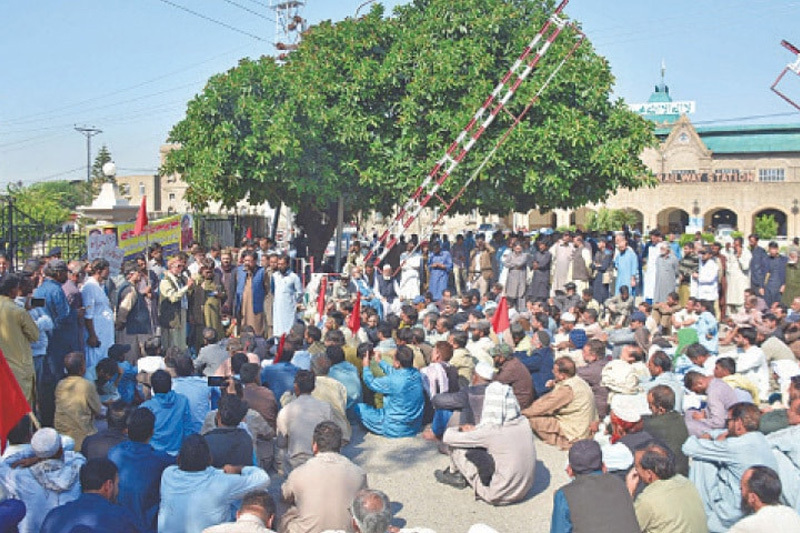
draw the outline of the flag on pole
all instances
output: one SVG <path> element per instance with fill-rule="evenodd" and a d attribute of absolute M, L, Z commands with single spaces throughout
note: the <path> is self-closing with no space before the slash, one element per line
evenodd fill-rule
<path fill-rule="evenodd" d="M 324 315 L 325 305 L 325 296 L 327 288 L 327 276 L 323 275 L 320 281 L 318 296 L 317 301 L 317 313 L 320 319 L 321 320 Z"/>
<path fill-rule="evenodd" d="M 492 326 L 496 334 L 498 335 L 510 327 L 508 303 L 506 296 L 503 296 L 499 303 L 492 320 Z"/>
<path fill-rule="evenodd" d="M 273 364 L 276 364 L 280 362 L 282 357 L 286 338 L 286 333 L 283 333 L 280 338 L 279 343 L 276 354 L 273 360 Z"/>
<path fill-rule="evenodd" d="M 250 226 L 249 225 L 246 231 L 246 238 L 249 240 L 253 239 L 252 238 L 252 227 Z"/>
<path fill-rule="evenodd" d="M 351 314 L 348 321 L 348 326 L 354 335 L 356 335 L 361 326 L 361 320 L 360 316 L 361 312 L 361 295 L 360 290 L 357 294 L 357 299 L 355 303 Z"/>
<path fill-rule="evenodd" d="M 28 403 L 22 390 L 7 362 L 4 356 L 0 350 L 0 405 L 2 405 L 2 409 L 0 409 L 0 453 L 4 452 L 8 434 L 20 421 L 25 415 L 31 412 L 31 408 Z"/>
<path fill-rule="evenodd" d="M 148 224 L 148 220 L 146 204 L 146 196 L 143 196 L 137 216 L 133 233 L 134 237 L 144 233 L 144 232 Z"/>

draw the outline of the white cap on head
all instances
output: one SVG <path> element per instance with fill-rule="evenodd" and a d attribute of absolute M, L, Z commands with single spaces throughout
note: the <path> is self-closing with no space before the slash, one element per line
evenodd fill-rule
<path fill-rule="evenodd" d="M 575 315 L 570 312 L 565 312 L 561 314 L 560 318 L 562 322 L 566 321 L 567 322 L 573 322 L 577 321 Z"/>
<path fill-rule="evenodd" d="M 37 431 L 33 436 L 31 440 L 31 447 L 36 457 L 43 458 L 48 458 L 52 457 L 58 453 L 62 446 L 61 438 L 57 431 L 52 428 L 46 427 Z"/>
<path fill-rule="evenodd" d="M 492 380 L 494 378 L 495 370 L 493 366 L 488 363 L 484 361 L 479 361 L 475 367 L 475 373 L 484 379 L 488 380 Z"/>
<path fill-rule="evenodd" d="M 617 417 L 625 422 L 634 423 L 641 421 L 641 411 L 636 396 L 621 394 L 615 394 L 611 402 L 611 410 Z"/>

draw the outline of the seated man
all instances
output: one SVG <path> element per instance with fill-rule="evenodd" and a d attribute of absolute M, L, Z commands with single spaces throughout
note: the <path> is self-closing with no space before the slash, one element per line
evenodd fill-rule
<path fill-rule="evenodd" d="M 164 452 L 156 451 L 149 443 L 155 429 L 155 416 L 148 408 L 138 408 L 131 414 L 128 426 L 128 439 L 109 451 L 108 458 L 114 462 L 119 472 L 119 490 L 116 502 L 128 509 L 147 531 L 155 531 L 157 526 L 157 517 L 160 498 L 160 486 L 161 476 L 165 468 L 175 463 L 175 458 Z"/>
<path fill-rule="evenodd" d="M 61 434 L 71 437 L 75 443 L 75 449 L 80 450 L 86 437 L 97 432 L 93 421 L 101 414 L 102 406 L 95 384 L 83 377 L 86 372 L 86 367 L 84 354 L 79 352 L 71 352 L 65 356 L 64 365 L 67 372 L 67 377 L 59 381 L 55 391 L 55 429 Z"/>
<path fill-rule="evenodd" d="M 635 499 L 634 505 L 637 519 L 643 533 L 653 533 L 666 530 L 674 531 L 701 532 L 707 531 L 706 516 L 702 501 L 696 488 L 688 479 L 676 471 L 675 458 L 670 450 L 658 444 L 653 443 L 635 452 L 634 469 L 626 480 L 630 494 L 634 498 L 641 482 L 645 485 L 644 489 Z"/>
<path fill-rule="evenodd" d="M 768 402 L 770 390 L 769 380 L 770 374 L 765 354 L 760 347 L 756 345 L 756 338 L 757 334 L 755 328 L 741 328 L 735 337 L 735 341 L 739 350 L 736 365 L 740 374 L 745 378 L 755 383 L 758 389 L 758 393 L 754 398 L 754 402 Z"/>
<path fill-rule="evenodd" d="M 601 384 L 603 369 L 608 362 L 606 355 L 606 343 L 598 339 L 591 339 L 586 344 L 583 349 L 582 355 L 585 365 L 576 369 L 576 373 L 581 378 L 590 386 L 593 393 L 599 418 L 602 419 L 608 414 L 608 399 L 609 389 Z"/>
<path fill-rule="evenodd" d="M 533 351 L 529 354 L 523 354 L 515 351 L 515 355 L 529 371 L 531 377 L 535 393 L 535 397 L 540 397 L 550 390 L 547 383 L 554 378 L 552 371 L 554 360 L 554 354 L 550 344 L 551 342 L 549 334 L 545 331 L 536 331 L 532 337 Z"/>
<path fill-rule="evenodd" d="M 673 315 L 681 310 L 681 306 L 679 300 L 679 296 L 677 292 L 672 292 L 667 295 L 667 300 L 663 302 L 655 303 L 652 310 L 652 317 L 660 327 L 662 336 L 670 336 L 672 332 L 673 319 Z"/>
<path fill-rule="evenodd" d="M 84 439 L 81 450 L 82 455 L 88 459 L 107 457 L 109 450 L 118 444 L 128 439 L 126 432 L 127 420 L 131 412 L 131 408 L 122 401 L 116 401 L 108 407 L 106 418 L 108 427 Z"/>
<path fill-rule="evenodd" d="M 586 533 L 598 531 L 606 531 L 618 533 L 640 533 L 632 499 L 623 480 L 616 475 L 607 473 L 602 457 L 600 445 L 592 440 L 579 440 L 569 449 L 567 473 L 574 480 L 555 491 L 550 533 Z"/>
<path fill-rule="evenodd" d="M 729 385 L 733 389 L 737 396 L 737 402 L 741 402 L 758 403 L 759 391 L 756 385 L 750 380 L 736 372 L 737 368 L 734 359 L 730 357 L 721 357 L 716 360 L 714 372 L 714 377 L 722 380 Z"/>
<path fill-rule="evenodd" d="M 158 516 L 158 531 L 197 533 L 208 527 L 222 523 L 232 517 L 232 507 L 237 505 L 244 496 L 253 490 L 266 489 L 270 481 L 269 476 L 262 469 L 252 466 L 239 467 L 228 465 L 222 470 L 211 467 L 211 455 L 205 440 L 202 436 L 194 434 L 187 437 L 182 444 L 177 464 L 167 467 L 162 475 L 161 490 L 161 500 Z"/>
<path fill-rule="evenodd" d="M 219 400 L 219 407 L 216 414 L 216 427 L 203 435 L 210 449 L 212 458 L 212 465 L 216 468 L 222 468 L 227 464 L 237 466 L 253 466 L 254 452 L 253 441 L 247 431 L 239 427 L 248 410 L 247 404 L 241 401 L 236 395 L 226 394 Z"/>
<path fill-rule="evenodd" d="M 237 511 L 235 525 L 228 523 L 221 524 L 209 527 L 203 530 L 203 533 L 234 533 L 238 532 L 269 533 L 275 517 L 276 507 L 274 500 L 266 490 L 256 490 L 246 494 L 243 498 L 241 508 Z"/>
<path fill-rule="evenodd" d="M 347 507 L 359 490 L 366 488 L 367 484 L 366 472 L 340 453 L 342 442 L 342 432 L 340 426 L 330 421 L 319 423 L 313 430 L 313 458 L 291 472 L 281 489 L 283 500 L 290 506 L 281 519 L 280 531 L 284 533 L 295 533 L 311 531 L 346 530 L 350 524 L 350 515 Z"/>
<path fill-rule="evenodd" d="M 166 452 L 173 456 L 177 455 L 184 437 L 192 433 L 193 423 L 189 403 L 186 397 L 171 390 L 171 375 L 165 371 L 159 369 L 151 376 L 150 380 L 153 393 L 153 398 L 143 403 L 142 407 L 150 409 L 154 414 L 156 418 L 154 435 L 151 439 L 151 445 L 157 450 Z"/>
<path fill-rule="evenodd" d="M 608 314 L 608 323 L 613 327 L 622 327 L 626 325 L 630 316 L 634 309 L 634 298 L 630 297 L 628 286 L 623 285 L 616 295 L 606 300 L 605 304 Z"/>
<path fill-rule="evenodd" d="M 659 350 L 652 355 L 647 363 L 647 367 L 652 377 L 652 379 L 641 384 L 642 389 L 646 392 L 659 385 L 665 385 L 671 388 L 674 393 L 674 410 L 683 413 L 683 404 L 684 388 L 682 380 L 676 374 L 672 372 L 672 359 L 663 351 Z"/>
<path fill-rule="evenodd" d="M 471 382 L 468 386 L 462 387 L 456 392 L 442 392 L 433 397 L 431 401 L 435 410 L 455 411 L 448 424 L 452 427 L 467 424 L 476 425 L 480 423 L 484 398 L 486 389 L 493 379 L 495 372 L 493 366 L 481 361 L 475 368 Z"/>
<path fill-rule="evenodd" d="M 25 502 L 27 512 L 19 525 L 19 530 L 23 532 L 39 532 L 44 518 L 50 510 L 78 498 L 81 492 L 81 486 L 78 476 L 79 470 L 86 460 L 80 453 L 64 450 L 61 437 L 53 428 L 42 428 L 33 435 L 30 442 L 30 450 L 8 455 L 0 464 L 0 484 L 10 496 Z"/>
<path fill-rule="evenodd" d="M 685 388 L 699 395 L 706 395 L 706 405 L 704 409 L 688 409 L 685 413 L 686 425 L 690 435 L 698 437 L 713 430 L 726 428 L 726 413 L 731 406 L 737 403 L 737 396 L 732 388 L 720 379 L 702 375 L 698 372 L 689 371 L 684 378 Z"/>
<path fill-rule="evenodd" d="M 688 458 L 682 453 L 682 447 L 689 435 L 683 415 L 675 411 L 675 394 L 672 388 L 666 385 L 657 385 L 649 390 L 647 394 L 648 405 L 652 414 L 643 416 L 643 429 L 655 438 L 666 444 L 675 457 L 675 468 L 678 473 L 687 476 L 689 471 Z"/>
<path fill-rule="evenodd" d="M 709 532 L 714 533 L 725 532 L 743 516 L 739 506 L 741 499 L 740 483 L 744 472 L 751 466 L 764 465 L 777 470 L 777 464 L 766 438 L 758 431 L 760 414 L 756 405 L 745 403 L 736 403 L 727 410 L 727 431 L 722 439 L 712 440 L 706 432 L 702 439 L 692 435 L 682 447 L 683 451 L 692 461 L 689 476 L 697 488 L 703 501 L 708 519 Z"/>
<path fill-rule="evenodd" d="M 510 345 L 501 342 L 490 350 L 495 366 L 498 370 L 494 379 L 511 387 L 521 408 L 527 408 L 533 401 L 534 397 L 534 393 L 531 375 L 521 361 L 517 358 L 513 357 L 512 349 Z"/>
<path fill-rule="evenodd" d="M 450 458 L 451 464 L 448 470 L 435 472 L 437 481 L 463 489 L 469 484 L 478 498 L 494 505 L 500 505 L 514 503 L 523 499 L 532 486 L 535 478 L 536 455 L 534 441 L 527 422 L 520 414 L 515 395 L 509 386 L 496 381 L 487 386 L 484 400 L 481 421 L 477 426 L 463 425 L 458 428 L 451 427 L 444 433 L 443 442 L 451 447 Z"/>
<path fill-rule="evenodd" d="M 42 525 L 41 533 L 69 533 L 77 531 L 92 531 L 100 526 L 104 532 L 115 533 L 135 533 L 143 531 L 141 525 L 127 509 L 113 503 L 117 495 L 119 478 L 117 468 L 113 462 L 106 458 L 98 458 L 89 461 L 80 468 L 80 484 L 82 493 L 79 498 L 54 509 L 47 514 Z"/>
<path fill-rule="evenodd" d="M 555 361 L 553 370 L 555 378 L 555 383 L 552 391 L 532 403 L 522 414 L 528 418 L 531 428 L 546 443 L 558 446 L 562 449 L 569 449 L 574 442 L 589 437 L 591 424 L 598 420 L 597 412 L 592 391 L 588 384 L 576 374 L 575 362 L 567 357 L 561 357 Z"/>
<path fill-rule="evenodd" d="M 759 465 L 750 468 L 745 471 L 741 480 L 741 509 L 745 516 L 730 529 L 728 533 L 758 533 L 775 529 L 785 532 L 800 532 L 800 516 L 792 509 L 780 504 L 783 487 L 777 473 L 768 467 Z"/>
<path fill-rule="evenodd" d="M 413 353 L 407 346 L 399 346 L 396 350 L 392 366 L 382 360 L 377 364 L 386 375 L 378 378 L 374 377 L 369 358 L 365 356 L 362 361 L 364 383 L 370 390 L 384 395 L 383 408 L 379 409 L 363 403 L 356 404 L 355 413 L 364 426 L 371 432 L 391 438 L 413 436 L 421 430 L 424 405 L 424 389 L 420 372 L 413 367 Z"/>
<path fill-rule="evenodd" d="M 778 466 L 778 472 L 783 489 L 782 501 L 796 510 L 800 509 L 800 398 L 795 398 L 786 411 L 789 425 L 788 427 L 769 434 L 766 438 L 772 447 Z"/>
<path fill-rule="evenodd" d="M 331 405 L 311 396 L 315 386 L 315 376 L 311 371 L 299 370 L 295 376 L 294 391 L 296 398 L 280 411 L 277 418 L 277 434 L 276 447 L 288 455 L 288 468 L 284 467 L 287 474 L 290 469 L 299 467 L 313 456 L 313 430 L 319 424 L 326 421 L 334 421 L 333 411 Z M 279 460 L 283 463 L 284 458 L 279 456 Z"/>

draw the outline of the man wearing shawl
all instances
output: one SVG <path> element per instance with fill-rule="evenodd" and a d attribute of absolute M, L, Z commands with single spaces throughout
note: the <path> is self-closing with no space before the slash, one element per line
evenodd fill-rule
<path fill-rule="evenodd" d="M 480 423 L 476 426 L 468 425 L 447 429 L 442 440 L 453 449 L 450 454 L 451 465 L 447 471 L 435 471 L 436 478 L 441 482 L 460 488 L 470 485 L 477 497 L 493 505 L 502 505 L 514 503 L 523 499 L 533 485 L 535 475 L 536 455 L 533 437 L 526 420 L 520 413 L 520 409 L 511 387 L 499 382 L 492 382 L 486 389 Z M 478 363 L 481 367 L 487 363 Z"/>

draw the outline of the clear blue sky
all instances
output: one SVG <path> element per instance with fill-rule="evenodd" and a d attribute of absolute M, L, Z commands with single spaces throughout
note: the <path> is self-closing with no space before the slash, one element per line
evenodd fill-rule
<path fill-rule="evenodd" d="M 273 54 L 274 14 L 266 7 L 270 0 L 168 0 L 264 39 L 258 40 L 199 18 L 168 4 L 166 0 L 4 0 L 0 6 L 0 189 L 13 180 L 29 183 L 43 179 L 79 179 L 85 176 L 85 138 L 73 130 L 73 124 L 96 126 L 104 131 L 92 141 L 94 154 L 101 144 L 108 145 L 121 174 L 154 172 L 158 165 L 158 150 L 173 124 L 182 118 L 186 102 L 203 87 L 209 76 L 234 66 L 240 57 Z M 698 109 L 691 120 L 704 123 L 758 116 L 761 122 L 800 122 L 800 115 L 768 89 L 773 80 L 793 56 L 779 45 L 782 38 L 800 45 L 800 0 L 571 0 L 566 13 L 581 22 L 598 53 L 608 57 L 617 80 L 616 94 L 631 102 L 645 102 L 659 78 L 662 58 L 667 64 L 667 82 L 674 100 L 696 100 Z M 312 24 L 325 19 L 339 20 L 352 15 L 363 0 L 307 0 L 304 15 Z M 783 86 L 800 100 L 800 78 L 792 74 Z M 407 0 L 383 0 L 388 9 Z"/>

